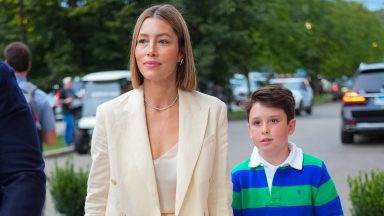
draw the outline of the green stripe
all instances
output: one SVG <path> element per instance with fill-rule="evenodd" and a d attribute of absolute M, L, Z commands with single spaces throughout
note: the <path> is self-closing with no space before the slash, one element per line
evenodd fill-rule
<path fill-rule="evenodd" d="M 272 195 L 270 195 L 268 188 L 254 189 L 246 189 L 242 190 L 243 199 L 242 208 L 259 208 L 268 206 L 272 207 L 279 206 L 295 206 L 312 205 L 312 201 L 311 194 L 312 186 L 305 186 L 278 187 L 274 186 L 272 190 Z M 236 195 L 238 199 L 240 195 Z"/>
<path fill-rule="evenodd" d="M 248 166 L 250 159 L 248 159 L 242 162 L 232 169 L 231 174 L 232 174 L 240 170 L 264 170 L 264 167 L 263 166 L 259 166 L 255 168 L 252 168 L 248 167 Z"/>
<path fill-rule="evenodd" d="M 319 206 L 324 205 L 324 204 L 329 202 L 338 197 L 338 195 L 333 181 L 331 180 L 333 179 L 329 179 L 329 180 L 318 188 L 315 200 L 315 206 Z"/>
<path fill-rule="evenodd" d="M 237 166 L 233 168 L 231 172 L 232 174 L 239 170 L 248 170 L 249 168 L 248 166 L 250 159 L 248 159 L 238 164 Z"/>
<path fill-rule="evenodd" d="M 269 206 L 299 206 L 312 205 L 312 199 L 311 195 L 312 193 L 313 187 L 309 185 L 300 185 L 296 186 L 286 186 L 282 187 L 274 186 L 272 189 L 272 197 Z"/>
<path fill-rule="evenodd" d="M 232 197 L 233 197 L 232 202 L 232 208 L 237 209 L 242 209 L 241 200 L 241 193 L 237 192 L 233 192 Z"/>
<path fill-rule="evenodd" d="M 269 191 L 268 187 L 264 188 L 257 188 L 243 189 L 241 192 L 242 208 L 256 208 L 263 207 L 267 205 L 270 199 Z"/>
<path fill-rule="evenodd" d="M 269 188 L 257 188 L 243 189 L 240 193 L 236 192 L 233 192 L 233 208 L 237 209 L 252 208 L 259 208 L 268 206 L 272 207 L 277 206 L 301 206 L 312 205 L 319 206 L 324 204 L 334 199 L 338 196 L 335 189 L 332 181 L 330 180 L 319 188 L 316 188 L 309 185 L 292 186 L 288 187 L 282 187 L 274 186 L 272 190 L 272 195 L 269 194 Z M 316 198 L 311 196 L 316 194 Z"/>
<path fill-rule="evenodd" d="M 311 155 L 307 154 L 304 153 L 303 164 L 303 166 L 310 165 L 319 166 L 317 167 L 322 167 L 322 161 L 318 158 Z"/>

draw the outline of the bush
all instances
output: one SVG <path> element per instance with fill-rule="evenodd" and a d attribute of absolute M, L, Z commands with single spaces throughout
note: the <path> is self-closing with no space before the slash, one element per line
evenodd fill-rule
<path fill-rule="evenodd" d="M 74 170 L 73 162 L 71 159 L 66 161 L 65 167 L 58 167 L 57 164 L 50 174 L 48 179 L 49 183 L 49 190 L 52 196 L 56 210 L 68 216 L 77 216 L 84 215 L 84 207 L 87 187 L 87 183 L 88 173 L 81 168 L 77 171 Z"/>
<path fill-rule="evenodd" d="M 359 216 L 372 215 L 384 215 L 384 171 L 378 171 L 372 170 L 369 172 L 359 172 L 358 176 L 354 178 L 348 176 L 348 184 L 350 188 L 350 193 L 349 197 L 351 201 L 352 205 L 352 215 Z"/>

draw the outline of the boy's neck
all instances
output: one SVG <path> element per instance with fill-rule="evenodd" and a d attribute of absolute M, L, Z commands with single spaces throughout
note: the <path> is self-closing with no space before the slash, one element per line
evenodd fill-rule
<path fill-rule="evenodd" d="M 272 165 L 277 166 L 282 164 L 288 157 L 290 153 L 290 150 L 288 146 L 287 147 L 282 150 L 283 151 L 278 152 L 274 152 L 270 153 L 266 152 L 259 152 L 260 156 L 266 161 Z"/>

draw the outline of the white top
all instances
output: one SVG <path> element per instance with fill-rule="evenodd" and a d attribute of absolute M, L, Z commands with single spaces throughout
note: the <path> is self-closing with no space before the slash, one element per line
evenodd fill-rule
<path fill-rule="evenodd" d="M 161 213 L 174 213 L 175 211 L 176 192 L 177 168 L 177 154 L 178 150 L 177 144 L 167 152 L 162 155 L 157 159 L 152 162 L 154 162 L 154 166 L 156 178 L 158 194 L 159 196 L 160 207 Z"/>
<path fill-rule="evenodd" d="M 269 189 L 270 193 L 271 193 L 272 184 L 274 176 L 274 175 L 279 167 L 290 166 L 298 170 L 302 170 L 303 158 L 303 152 L 301 148 L 297 147 L 294 143 L 290 142 L 289 141 L 288 145 L 290 152 L 287 158 L 284 162 L 279 165 L 275 166 L 269 163 L 265 160 L 262 157 L 259 153 L 257 148 L 255 147 L 254 147 L 250 161 L 248 165 L 248 167 L 254 168 L 260 165 L 265 167 L 264 168 L 265 172 Z"/>

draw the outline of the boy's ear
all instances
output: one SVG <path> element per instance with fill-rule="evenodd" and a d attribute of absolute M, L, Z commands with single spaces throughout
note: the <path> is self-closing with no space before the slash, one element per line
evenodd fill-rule
<path fill-rule="evenodd" d="M 288 131 L 289 135 L 292 135 L 294 133 L 296 125 L 296 120 L 294 117 L 293 120 L 292 118 L 288 124 Z"/>
<path fill-rule="evenodd" d="M 250 128 L 250 124 L 248 122 L 247 126 L 248 124 L 248 130 L 249 136 L 252 140 L 252 136 Z"/>

